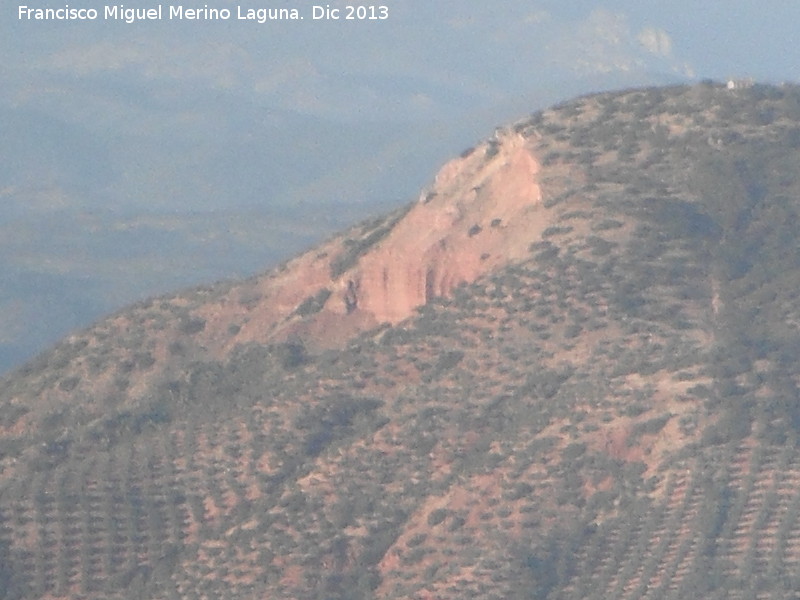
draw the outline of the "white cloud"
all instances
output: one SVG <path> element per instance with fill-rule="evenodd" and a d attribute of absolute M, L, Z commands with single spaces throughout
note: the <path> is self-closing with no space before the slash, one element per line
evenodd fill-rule
<path fill-rule="evenodd" d="M 597 9 L 592 11 L 584 23 L 581 28 L 581 33 L 590 41 L 598 42 L 612 46 L 618 46 L 629 36 L 629 31 L 627 19 L 624 14 L 616 13 L 603 9 Z"/>
<path fill-rule="evenodd" d="M 629 72 L 641 63 L 639 58 L 630 46 L 631 34 L 627 18 L 624 14 L 616 13 L 603 9 L 596 9 L 589 14 L 587 18 L 576 24 L 566 24 L 567 28 L 572 29 L 572 33 L 565 36 L 556 49 L 556 55 L 559 62 L 578 72 L 606 73 L 617 72 Z"/>
<path fill-rule="evenodd" d="M 648 27 L 639 32 L 637 39 L 642 46 L 649 52 L 657 56 L 668 57 L 672 54 L 672 41 L 670 37 L 664 30 L 651 27 Z"/>
<path fill-rule="evenodd" d="M 637 32 L 632 28 L 627 14 L 603 9 L 596 9 L 577 22 L 563 21 L 559 23 L 560 37 L 549 44 L 555 63 L 578 73 L 635 73 L 639 71 L 670 71 L 683 74 L 691 73 L 691 67 L 678 62 L 674 56 L 672 39 L 665 30 L 652 26 L 646 27 Z"/>

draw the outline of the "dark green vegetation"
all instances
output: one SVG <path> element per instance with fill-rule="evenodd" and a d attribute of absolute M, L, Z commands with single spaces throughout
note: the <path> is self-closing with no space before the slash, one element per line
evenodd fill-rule
<path fill-rule="evenodd" d="M 337 351 L 311 352 L 301 340 L 240 346 L 224 361 L 214 359 L 198 340 L 207 326 L 193 311 L 225 290 L 212 288 L 139 305 L 56 347 L 2 383 L 0 414 L 0 598 L 347 598 L 792 599 L 800 585 L 800 398 L 796 360 L 800 347 L 800 244 L 800 90 L 792 87 L 734 90 L 702 85 L 587 96 L 515 124 L 545 164 L 539 174 L 548 227 L 530 240 L 530 255 L 424 307 L 403 324 L 362 333 Z M 346 261 L 355 261 L 391 227 L 382 221 L 353 231 Z M 295 313 L 316 314 L 329 291 L 312 289 Z M 82 385 L 85 377 L 111 380 L 115 393 L 94 395 Z M 167 344 L 158 342 L 159 331 L 181 334 Z M 76 371 L 78 357 L 96 371 Z"/>

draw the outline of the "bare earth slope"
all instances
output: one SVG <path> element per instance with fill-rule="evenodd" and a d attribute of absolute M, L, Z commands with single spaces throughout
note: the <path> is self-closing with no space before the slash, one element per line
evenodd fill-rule
<path fill-rule="evenodd" d="M 795 358 L 800 345 L 800 314 L 796 298 L 800 260 L 795 228 L 800 212 L 800 92 L 792 87 L 733 90 L 706 85 L 595 95 L 564 104 L 502 129 L 445 166 L 416 202 L 391 216 L 364 223 L 259 278 L 211 286 L 141 303 L 76 334 L 0 383 L 0 598 L 625 598 L 794 598 L 800 564 L 800 398 Z"/>

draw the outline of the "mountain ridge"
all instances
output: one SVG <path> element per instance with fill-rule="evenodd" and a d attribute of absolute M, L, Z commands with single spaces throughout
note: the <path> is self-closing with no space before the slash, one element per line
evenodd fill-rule
<path fill-rule="evenodd" d="M 82 597 L 491 598 L 792 598 L 800 556 L 800 450 L 797 446 L 800 397 L 793 359 L 800 340 L 794 291 L 800 257 L 792 227 L 799 215 L 800 92 L 793 86 L 733 90 L 707 83 L 585 96 L 514 123 L 449 163 L 416 202 L 392 215 L 357 226 L 266 275 L 142 302 L 76 335 L 3 381 L 0 489 L 0 554 L 10 567 L 0 574 L 8 598 Z"/>

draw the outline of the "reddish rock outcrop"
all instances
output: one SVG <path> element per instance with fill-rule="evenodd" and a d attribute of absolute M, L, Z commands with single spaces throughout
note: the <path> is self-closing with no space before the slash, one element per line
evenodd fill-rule
<path fill-rule="evenodd" d="M 536 178 L 539 166 L 520 136 L 512 135 L 473 151 L 469 156 L 451 161 L 441 170 L 433 185 L 383 241 L 361 259 L 357 265 L 337 282 L 340 300 L 332 299 L 329 309 L 343 311 L 355 303 L 357 309 L 372 314 L 377 322 L 396 323 L 410 316 L 414 309 L 438 296 L 447 296 L 459 284 L 472 281 L 500 263 L 522 256 L 530 242 L 530 236 L 519 236 L 520 228 L 530 228 L 541 199 L 541 194 Z"/>
<path fill-rule="evenodd" d="M 499 131 L 494 138 L 446 164 L 412 207 L 379 239 L 370 243 L 368 232 L 336 238 L 287 264 L 284 268 L 251 284 L 249 288 L 238 286 L 218 305 L 206 305 L 203 315 L 208 324 L 205 335 L 213 348 L 215 337 L 223 348 L 250 341 L 264 342 L 294 335 L 306 335 L 322 345 L 336 346 L 358 331 L 384 322 L 395 324 L 412 315 L 415 309 L 436 297 L 448 296 L 457 285 L 470 282 L 501 265 L 525 256 L 529 245 L 548 224 L 542 217 L 541 192 L 537 177 L 540 167 L 525 137 L 510 131 Z M 312 315 L 298 313 L 298 307 L 324 289 L 332 292 Z M 244 322 L 235 337 L 223 330 L 238 311 Z M 344 269 L 337 269 L 345 252 L 353 252 L 353 244 L 366 245 Z M 247 294 L 256 299 L 247 307 Z"/>

